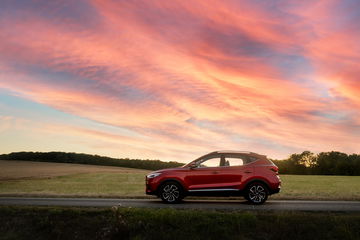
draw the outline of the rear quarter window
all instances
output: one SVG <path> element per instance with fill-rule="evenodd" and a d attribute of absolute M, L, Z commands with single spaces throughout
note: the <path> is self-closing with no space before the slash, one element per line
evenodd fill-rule
<path fill-rule="evenodd" d="M 258 158 L 250 156 L 249 156 L 247 160 L 247 164 L 248 163 L 254 162 L 258 160 Z"/>
<path fill-rule="evenodd" d="M 238 158 L 234 157 L 226 157 L 226 162 L 225 166 L 240 166 L 244 165 L 244 161 L 243 158 L 237 157 Z"/>
<path fill-rule="evenodd" d="M 225 154 L 225 162 L 224 166 L 242 166 L 249 163 L 257 161 L 258 159 L 255 157 L 250 156 L 246 155 L 231 154 L 227 154 L 226 156 Z"/>

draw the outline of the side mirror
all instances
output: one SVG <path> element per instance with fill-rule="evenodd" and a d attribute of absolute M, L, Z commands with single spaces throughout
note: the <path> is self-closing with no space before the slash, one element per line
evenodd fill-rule
<path fill-rule="evenodd" d="M 189 166 L 190 169 L 193 169 L 198 167 L 196 163 L 194 162 L 195 163 L 191 163 Z"/>

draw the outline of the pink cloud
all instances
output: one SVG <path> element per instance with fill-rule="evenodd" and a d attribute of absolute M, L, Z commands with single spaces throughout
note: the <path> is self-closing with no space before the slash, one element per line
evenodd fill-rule
<path fill-rule="evenodd" d="M 64 22 L 50 22 L 40 16 L 25 11 L 26 21 L 19 18 L 1 19 L 0 46 L 0 77 L 5 80 L 0 82 L 0 88 L 10 89 L 24 97 L 71 114 L 114 126 L 129 128 L 145 138 L 132 138 L 90 129 L 72 127 L 68 134 L 83 134 L 92 139 L 98 139 L 117 147 L 118 141 L 132 153 L 144 152 L 173 157 L 178 154 L 187 156 L 221 148 L 252 150 L 283 156 L 295 150 L 308 149 L 316 151 L 329 150 L 357 151 L 356 144 L 360 137 L 350 125 L 358 123 L 360 118 L 355 108 L 360 106 L 358 73 L 359 63 L 359 33 L 350 23 L 348 29 L 334 29 L 330 15 L 336 6 L 336 2 L 321 1 L 311 7 L 306 4 L 298 4 L 294 7 L 276 6 L 271 10 L 267 4 L 260 5 L 249 1 L 233 2 L 216 1 L 211 4 L 200 1 L 189 3 L 182 1 L 160 2 L 156 1 L 139 3 L 128 1 L 122 2 L 105 0 L 91 3 L 100 21 L 92 28 L 86 28 L 70 19 Z M 313 69 L 307 72 L 295 71 L 303 62 L 288 67 L 284 62 L 295 57 L 305 59 Z M 321 96 L 314 85 L 334 96 Z M 342 120 L 335 115 L 348 116 Z"/>

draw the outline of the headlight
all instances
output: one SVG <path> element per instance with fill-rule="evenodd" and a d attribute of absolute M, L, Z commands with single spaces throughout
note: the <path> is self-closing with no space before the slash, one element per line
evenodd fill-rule
<path fill-rule="evenodd" d="M 155 173 L 157 172 L 153 173 L 149 173 L 151 174 L 147 175 L 147 178 L 154 178 L 162 174 L 160 173 Z"/>

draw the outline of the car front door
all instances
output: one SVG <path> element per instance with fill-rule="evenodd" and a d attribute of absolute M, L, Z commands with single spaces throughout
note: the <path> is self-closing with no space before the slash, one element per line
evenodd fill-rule
<path fill-rule="evenodd" d="M 197 190 L 214 188 L 218 188 L 221 181 L 221 177 L 219 174 L 221 168 L 220 165 L 220 155 L 214 155 L 212 156 L 208 156 L 204 159 L 200 159 L 197 163 L 197 167 L 189 169 L 185 178 L 190 191 L 191 190 Z"/>

